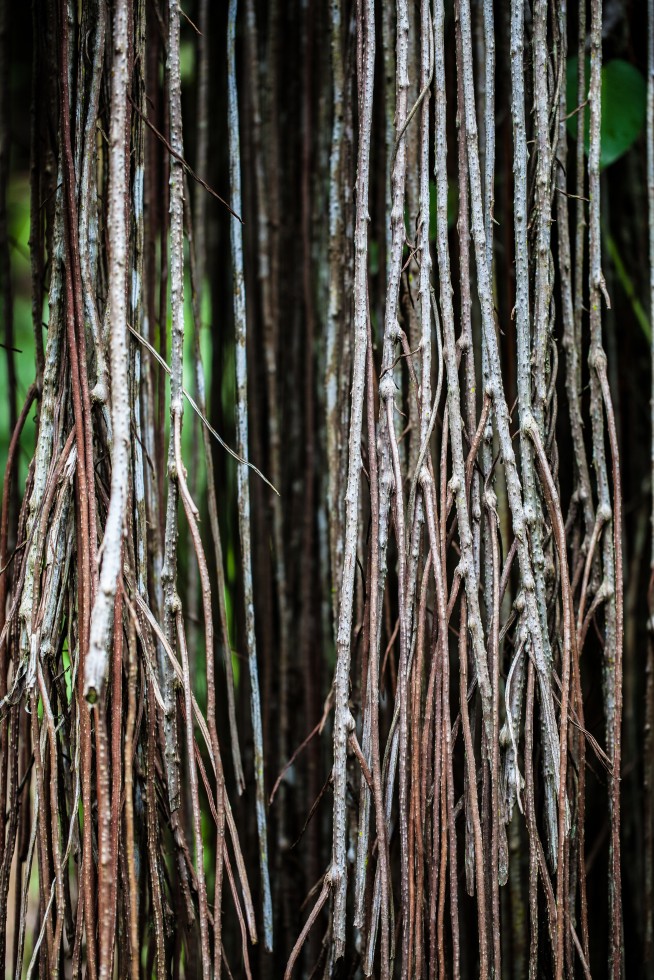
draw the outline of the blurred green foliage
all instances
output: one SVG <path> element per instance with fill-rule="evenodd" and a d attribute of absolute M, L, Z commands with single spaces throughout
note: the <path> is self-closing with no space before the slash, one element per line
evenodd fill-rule
<path fill-rule="evenodd" d="M 30 218 L 29 213 L 29 184 L 27 175 L 13 175 L 8 183 L 7 194 L 8 226 L 12 272 L 14 350 L 13 355 L 17 379 L 18 411 L 23 404 L 27 391 L 35 377 L 35 348 L 31 304 L 31 267 L 29 255 Z M 19 459 L 19 478 L 21 489 L 24 484 L 34 445 L 34 410 L 32 410 L 24 428 Z M 11 434 L 10 429 L 9 403 L 0 398 L 0 460 L 3 476 Z M 8 380 L 7 351 L 1 350 L 0 355 L 0 390 L 8 393 Z M 47 322 L 48 312 L 47 303 L 44 303 L 43 322 Z M 44 345 L 48 335 L 44 328 Z"/>
<path fill-rule="evenodd" d="M 646 83 L 641 73 L 632 64 L 620 59 L 613 59 L 603 65 L 601 73 L 601 132 L 600 169 L 608 167 L 628 151 L 640 134 L 645 123 L 646 107 Z M 578 83 L 578 57 L 568 59 L 566 75 L 567 127 L 571 136 L 576 139 L 577 135 Z M 590 110 L 587 103 L 584 108 L 584 135 L 586 154 L 589 148 Z M 585 85 L 587 99 L 590 79 L 590 58 L 585 58 Z"/>

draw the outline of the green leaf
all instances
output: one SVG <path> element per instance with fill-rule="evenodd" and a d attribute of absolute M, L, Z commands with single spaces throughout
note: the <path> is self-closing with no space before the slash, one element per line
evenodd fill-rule
<path fill-rule="evenodd" d="M 180 47 L 180 74 L 182 83 L 191 82 L 194 77 L 196 56 L 195 53 L 195 44 L 191 41 L 182 41 Z"/>
<path fill-rule="evenodd" d="M 641 73 L 631 64 L 621 59 L 614 59 L 603 65 L 601 75 L 601 99 L 602 103 L 600 165 L 601 170 L 612 164 L 631 148 L 644 126 L 646 111 L 646 83 Z M 567 110 L 570 115 L 577 108 L 578 58 L 574 57 L 567 61 Z M 590 109 L 587 105 L 584 110 L 584 141 L 586 154 L 589 150 Z M 574 139 L 577 134 L 577 113 L 568 117 L 567 123 L 568 131 Z M 585 83 L 587 96 L 590 77 L 590 58 L 585 58 Z"/>

